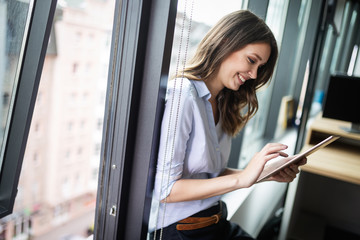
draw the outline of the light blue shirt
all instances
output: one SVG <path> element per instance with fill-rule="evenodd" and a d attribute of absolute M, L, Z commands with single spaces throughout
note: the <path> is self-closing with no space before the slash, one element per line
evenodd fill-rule
<path fill-rule="evenodd" d="M 175 182 L 180 179 L 207 179 L 216 177 L 226 168 L 231 146 L 231 137 L 222 130 L 221 125 L 221 116 L 219 122 L 215 127 L 211 103 L 208 101 L 211 95 L 207 87 L 203 81 L 197 81 L 185 79 L 177 79 L 169 82 L 165 108 L 162 124 L 157 169 L 154 192 L 157 200 L 165 198 L 170 192 Z M 213 205 L 220 200 L 221 196 L 215 196 L 208 199 L 173 203 L 160 204 L 156 228 L 165 227 L 173 223 L 192 215 Z"/>

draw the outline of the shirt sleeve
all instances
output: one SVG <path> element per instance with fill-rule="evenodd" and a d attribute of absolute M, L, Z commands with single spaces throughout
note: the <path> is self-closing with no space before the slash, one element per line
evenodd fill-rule
<path fill-rule="evenodd" d="M 155 182 L 155 196 L 161 200 L 168 196 L 175 182 L 181 178 L 183 171 L 184 162 L 186 151 L 187 142 L 189 139 L 192 127 L 193 115 L 193 104 L 191 92 L 191 84 L 189 80 L 185 79 L 175 79 L 169 83 L 165 108 L 161 128 L 160 142 L 158 154 L 158 158 Z"/>

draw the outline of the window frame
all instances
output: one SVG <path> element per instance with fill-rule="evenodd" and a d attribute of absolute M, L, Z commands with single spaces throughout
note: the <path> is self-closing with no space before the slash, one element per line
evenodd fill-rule
<path fill-rule="evenodd" d="M 114 26 L 112 38 L 108 85 L 104 121 L 103 137 L 100 164 L 99 180 L 95 219 L 94 239 L 146 239 L 151 204 L 152 190 L 156 161 L 161 120 L 167 84 L 177 7 L 177 0 L 164 1 L 160 0 L 147 1 L 135 0 L 117 0 L 115 5 Z"/>
<path fill-rule="evenodd" d="M 11 121 L 9 126 L 0 177 L 0 218 L 4 217 L 12 213 L 14 205 L 22 164 L 33 112 L 43 65 L 56 6 L 57 0 L 46 1 L 34 0 L 33 11 L 29 13 L 31 18 L 28 30 L 26 43 L 23 55 L 21 67 L 12 112 Z"/>

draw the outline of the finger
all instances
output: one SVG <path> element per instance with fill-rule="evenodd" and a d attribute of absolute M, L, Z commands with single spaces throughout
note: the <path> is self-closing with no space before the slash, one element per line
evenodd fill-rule
<path fill-rule="evenodd" d="M 280 153 L 279 151 L 280 156 L 284 157 L 288 157 L 289 155 L 285 153 L 280 151 Z"/>
<path fill-rule="evenodd" d="M 280 147 L 281 148 L 287 148 L 287 145 L 279 143 L 267 143 L 264 147 L 263 149 L 268 149 Z"/>
<path fill-rule="evenodd" d="M 285 174 L 287 174 L 286 180 L 289 182 L 293 181 L 293 179 L 295 179 L 297 174 L 290 169 L 286 169 L 285 171 L 284 169 Z"/>
<path fill-rule="evenodd" d="M 298 162 L 298 166 L 305 165 L 307 162 L 307 158 L 306 157 L 304 158 Z"/>
<path fill-rule="evenodd" d="M 265 156 L 265 160 L 266 162 L 275 158 L 279 157 L 280 155 L 278 152 L 276 153 L 269 154 Z"/>
<path fill-rule="evenodd" d="M 291 167 L 292 169 L 296 174 L 300 172 L 300 169 L 298 165 L 294 164 L 293 163 Z"/>
<path fill-rule="evenodd" d="M 268 144 L 261 150 L 267 155 L 272 153 L 281 152 L 283 150 L 287 149 L 287 146 L 283 144 L 277 144 L 279 143 L 275 144 L 274 143 L 272 144 Z"/>
<path fill-rule="evenodd" d="M 298 167 L 306 164 L 307 163 L 307 159 L 305 158 L 301 159 L 302 160 L 295 162 L 297 163 L 292 164 L 292 166 L 294 166 Z"/>
<path fill-rule="evenodd" d="M 284 171 L 289 177 L 294 178 L 296 177 L 297 172 L 296 172 L 291 168 L 285 168 Z"/>
<path fill-rule="evenodd" d="M 296 174 L 300 172 L 299 167 L 298 165 L 292 164 L 289 166 L 292 171 L 296 173 Z"/>
<path fill-rule="evenodd" d="M 292 181 L 294 179 L 288 175 L 284 170 L 283 170 L 279 172 L 279 176 L 281 180 L 281 181 L 286 182 Z"/>

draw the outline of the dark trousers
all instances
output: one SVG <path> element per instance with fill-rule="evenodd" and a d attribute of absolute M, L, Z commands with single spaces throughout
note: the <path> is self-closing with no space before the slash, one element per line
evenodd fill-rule
<path fill-rule="evenodd" d="M 202 228 L 194 230 L 183 230 L 181 231 L 176 229 L 177 223 L 172 224 L 162 229 L 158 229 L 156 232 L 156 238 L 154 238 L 154 231 L 150 235 L 150 240 L 156 240 L 160 239 L 160 235 L 162 235 L 161 239 L 164 240 L 247 240 L 254 239 L 239 226 L 226 220 L 227 215 L 227 211 L 226 204 L 222 201 L 222 216 L 219 222 L 215 224 Z M 191 216 L 194 217 L 209 217 L 213 215 L 218 213 L 220 210 L 219 203 L 218 205 L 202 211 Z"/>

